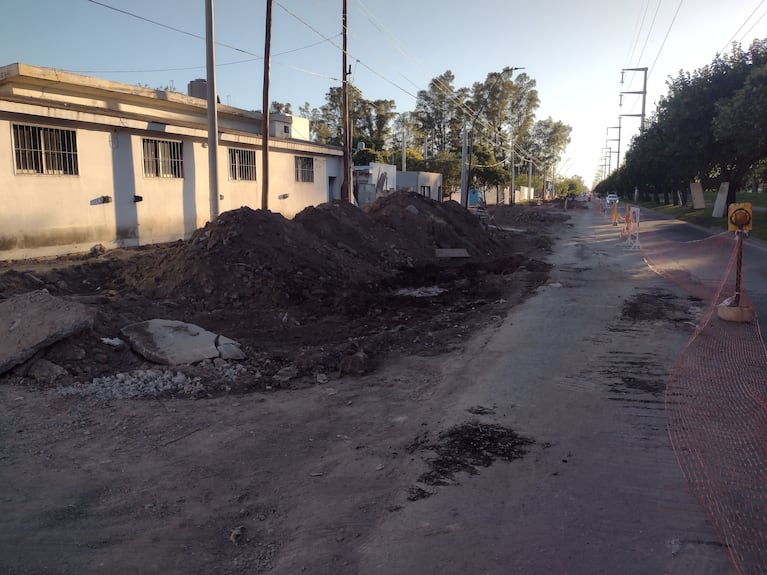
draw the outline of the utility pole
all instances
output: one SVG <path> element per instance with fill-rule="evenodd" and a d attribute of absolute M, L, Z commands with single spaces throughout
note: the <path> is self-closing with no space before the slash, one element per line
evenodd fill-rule
<path fill-rule="evenodd" d="M 343 168 L 344 172 L 342 180 L 342 199 L 349 203 L 351 196 L 351 127 L 349 107 L 348 82 L 347 58 L 348 38 L 347 19 L 348 21 L 348 4 L 347 0 L 343 0 L 342 28 L 343 40 L 342 67 L 342 92 L 343 138 Z"/>
<path fill-rule="evenodd" d="M 607 128 L 607 134 L 609 137 L 609 131 L 612 129 L 618 129 L 618 136 L 616 140 L 616 138 L 608 139 L 608 142 L 617 141 L 617 149 L 616 170 L 620 165 L 620 155 L 621 133 L 621 118 L 619 115 L 618 120 L 618 126 L 611 126 Z"/>
<path fill-rule="evenodd" d="M 218 168 L 218 129 L 215 63 L 214 16 L 213 0 L 206 0 L 206 50 L 207 90 L 208 134 L 208 156 L 210 217 L 211 221 L 217 217 L 219 213 Z"/>
<path fill-rule="evenodd" d="M 532 158 L 529 158 L 528 163 L 528 187 L 533 189 L 533 200 L 535 196 L 535 194 L 534 189 L 532 185 Z"/>
<path fill-rule="evenodd" d="M 514 204 L 515 184 L 515 174 L 516 170 L 515 161 L 514 138 L 514 129 L 515 125 L 514 118 L 514 111 L 513 92 L 510 104 L 510 136 L 511 148 L 510 152 L 511 162 L 511 186 L 509 203 L 510 205 Z M 513 84 L 513 71 L 526 69 L 523 67 L 511 67 L 511 78 Z"/>
<path fill-rule="evenodd" d="M 268 210 L 269 181 L 269 153 L 270 131 L 270 58 L 272 14 L 272 0 L 267 0 L 266 5 L 266 21 L 265 38 L 264 61 L 263 95 L 262 102 L 262 172 L 261 176 L 262 182 L 262 199 L 261 206 L 264 211 Z"/>
<path fill-rule="evenodd" d="M 461 205 L 466 207 L 468 199 L 467 168 L 467 128 L 465 119 L 464 118 L 463 127 L 461 133 L 462 150 L 461 159 Z"/>
<path fill-rule="evenodd" d="M 647 84 L 648 67 L 643 67 L 641 68 L 628 68 L 622 69 L 621 76 L 621 86 L 624 82 L 624 75 L 626 71 L 638 71 L 643 72 L 644 78 L 642 91 L 621 91 L 620 94 L 642 94 L 642 109 L 641 114 L 623 114 L 620 116 L 627 116 L 640 117 L 640 131 L 644 131 L 645 119 Z M 621 100 L 621 106 L 622 104 L 622 98 Z"/>
<path fill-rule="evenodd" d="M 406 166 L 407 162 L 406 157 L 406 129 L 404 121 L 402 127 L 402 148 L 401 152 L 402 168 L 402 172 L 408 171 Z"/>

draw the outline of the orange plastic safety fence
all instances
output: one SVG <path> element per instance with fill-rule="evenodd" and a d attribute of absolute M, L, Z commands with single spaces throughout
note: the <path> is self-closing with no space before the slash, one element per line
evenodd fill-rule
<path fill-rule="evenodd" d="M 723 321 L 716 313 L 716 305 L 734 293 L 736 242 L 731 234 L 722 234 L 695 242 L 676 243 L 667 241 L 652 233 L 642 235 L 642 251 L 646 261 L 656 272 L 710 305 L 674 367 L 665 393 L 669 436 L 677 458 L 693 492 L 700 501 L 738 573 L 753 575 L 767 573 L 767 353 L 757 321 L 738 323 Z M 741 306 L 751 305 L 747 293 L 741 297 Z"/>

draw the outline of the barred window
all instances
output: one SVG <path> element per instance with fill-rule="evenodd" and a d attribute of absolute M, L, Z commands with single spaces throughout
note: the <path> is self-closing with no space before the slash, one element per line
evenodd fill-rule
<path fill-rule="evenodd" d="M 303 157 L 297 156 L 295 159 L 295 178 L 297 182 L 308 182 L 306 183 L 314 182 L 314 163 L 312 157 Z"/>
<path fill-rule="evenodd" d="M 256 181 L 256 152 L 252 150 L 233 148 L 229 148 L 229 179 L 234 180 L 241 180 Z"/>
<path fill-rule="evenodd" d="M 76 132 L 72 130 L 17 124 L 13 124 L 13 131 L 16 173 L 27 174 L 42 174 L 79 175 L 79 169 L 77 151 Z"/>
<path fill-rule="evenodd" d="M 183 146 L 182 142 L 147 138 L 142 138 L 143 160 L 143 175 L 147 177 L 176 178 L 183 178 Z"/>

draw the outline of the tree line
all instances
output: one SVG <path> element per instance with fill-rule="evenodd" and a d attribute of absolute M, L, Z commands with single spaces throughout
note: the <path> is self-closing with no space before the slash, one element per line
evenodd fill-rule
<path fill-rule="evenodd" d="M 727 204 L 734 203 L 737 192 L 749 187 L 756 192 L 767 175 L 767 40 L 755 40 L 747 50 L 734 43 L 730 53 L 716 56 L 710 64 L 691 72 L 680 71 L 677 77 L 667 80 L 668 92 L 662 97 L 640 133 L 632 139 L 623 164 L 595 187 L 595 193 L 616 192 L 626 198 L 637 192 L 642 201 L 670 204 L 686 203 L 690 182 L 700 182 L 705 190 L 717 189 L 722 182 L 729 182 Z"/>
<path fill-rule="evenodd" d="M 462 152 L 465 132 L 467 145 L 471 152 L 469 159 L 470 186 L 497 190 L 509 187 L 513 169 L 517 185 L 533 185 L 540 191 L 545 184 L 546 176 L 551 174 L 570 140 L 571 127 L 550 118 L 538 121 L 535 114 L 540 102 L 535 80 L 524 73 L 514 76 L 514 68 L 505 68 L 498 72 L 490 72 L 483 81 L 474 82 L 471 88 L 456 87 L 454 74 L 449 70 L 431 80 L 427 88 L 418 92 L 414 110 L 397 113 L 395 100 L 368 100 L 354 85 L 348 84 L 350 116 L 353 129 L 353 164 L 365 165 L 375 162 L 393 164 L 402 169 L 402 149 L 406 149 L 406 165 L 408 169 L 442 173 L 444 195 L 460 189 Z M 314 108 L 307 103 L 299 108 L 299 115 L 309 119 L 312 140 L 325 144 L 343 145 L 342 87 L 331 87 L 322 106 Z M 581 178 L 576 176 L 558 183 L 559 191 L 580 193 L 586 189 Z M 291 113 L 291 105 L 273 102 L 272 111 Z M 527 182 L 529 161 L 534 168 L 533 182 Z"/>

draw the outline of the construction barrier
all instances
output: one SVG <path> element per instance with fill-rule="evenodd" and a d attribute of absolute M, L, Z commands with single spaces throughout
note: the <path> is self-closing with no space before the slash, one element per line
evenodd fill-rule
<path fill-rule="evenodd" d="M 767 352 L 756 319 L 743 323 L 726 322 L 716 314 L 717 306 L 734 293 L 736 280 L 737 243 L 732 233 L 722 233 L 702 240 L 684 243 L 667 241 L 654 232 L 643 232 L 641 249 L 645 260 L 653 270 L 707 304 L 705 313 L 673 368 L 666 389 L 666 406 L 669 438 L 678 461 L 691 489 L 705 511 L 737 573 L 742 574 L 767 573 Z M 750 306 L 749 294 L 744 290 L 740 293 L 741 305 Z"/>

